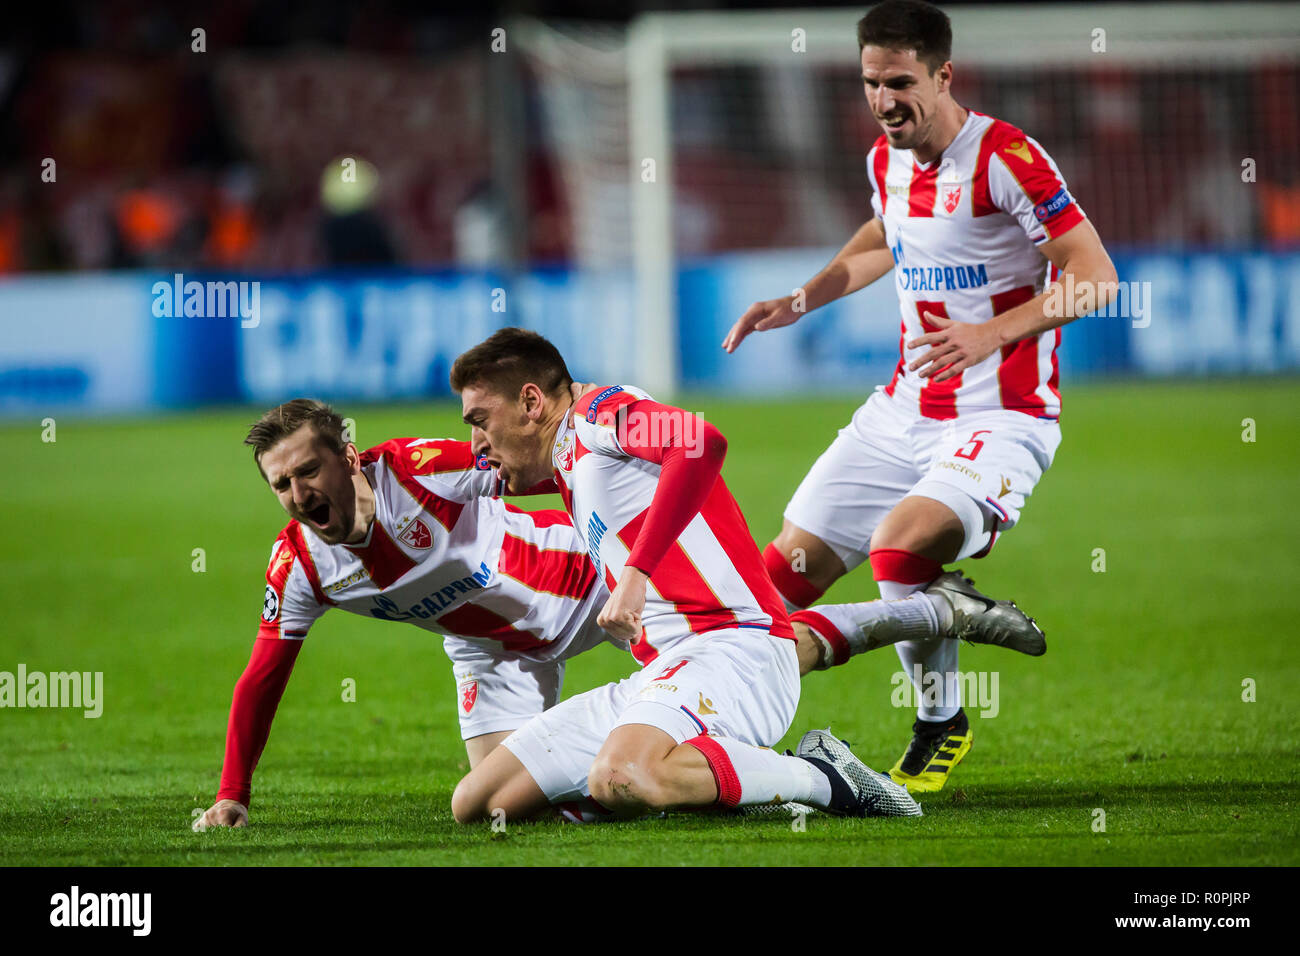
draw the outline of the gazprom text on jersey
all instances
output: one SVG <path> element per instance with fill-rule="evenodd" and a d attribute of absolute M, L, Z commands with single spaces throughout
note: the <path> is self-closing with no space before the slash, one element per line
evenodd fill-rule
<path fill-rule="evenodd" d="M 900 266 L 896 268 L 898 288 L 910 291 L 941 291 L 955 289 L 979 288 L 988 284 L 989 278 L 985 264 L 973 265 L 914 267 Z"/>
<path fill-rule="evenodd" d="M 452 604 L 459 596 L 477 591 L 487 586 L 493 575 L 493 571 L 485 563 L 481 563 L 479 570 L 470 576 L 454 581 L 449 585 L 431 594 L 420 603 L 411 606 L 405 611 L 400 610 L 393 600 L 381 594 L 373 597 L 374 607 L 369 610 L 374 617 L 384 620 L 405 620 L 415 617 L 426 619 L 432 618 Z"/>

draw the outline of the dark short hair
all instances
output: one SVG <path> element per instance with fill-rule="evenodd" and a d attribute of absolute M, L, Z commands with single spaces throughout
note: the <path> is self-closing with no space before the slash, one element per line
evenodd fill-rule
<path fill-rule="evenodd" d="M 463 353 L 453 363 L 450 374 L 450 384 L 453 391 L 460 392 L 473 385 L 484 385 L 510 398 L 515 398 L 526 383 L 535 384 L 550 396 L 568 388 L 573 380 L 561 355 L 554 345 L 538 333 L 515 327 L 507 327 L 499 330 L 484 341 Z"/>
<path fill-rule="evenodd" d="M 926 64 L 931 74 L 951 58 L 952 33 L 950 20 L 944 12 L 932 4 L 918 0 L 885 0 L 872 8 L 857 23 L 857 35 L 860 51 L 867 46 L 879 46 L 894 50 L 914 50 L 918 60 Z"/>
<path fill-rule="evenodd" d="M 313 399 L 300 398 L 289 401 L 267 411 L 250 429 L 243 443 L 254 447 L 254 459 L 261 471 L 260 459 L 265 452 L 306 424 L 310 424 L 315 434 L 329 450 L 337 454 L 342 454 L 346 447 L 343 419 L 326 403 Z"/>

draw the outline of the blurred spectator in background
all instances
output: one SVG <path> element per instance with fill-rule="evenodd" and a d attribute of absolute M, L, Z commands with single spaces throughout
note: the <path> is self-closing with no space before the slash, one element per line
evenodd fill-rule
<path fill-rule="evenodd" d="M 254 207 L 254 172 L 250 167 L 239 166 L 227 172 L 209 204 L 207 233 L 203 249 L 203 262 L 215 267 L 230 268 L 251 264 L 258 239 L 258 232 Z"/>
<path fill-rule="evenodd" d="M 1153 184 L 1165 198 L 1154 237 L 1163 243 L 1241 247 L 1256 235 L 1256 210 L 1241 176 L 1242 143 L 1235 127 L 1233 102 L 1223 84 L 1195 84 L 1169 84 L 1164 87 L 1162 115 L 1168 125 L 1164 132 L 1170 154 L 1179 161 L 1166 178 Z"/>
<path fill-rule="evenodd" d="M 1268 167 L 1260 177 L 1256 188 L 1259 195 L 1261 228 L 1265 243 L 1271 246 L 1289 248 L 1300 246 L 1300 174 L 1294 157 L 1287 157 L 1269 163 Z"/>
<path fill-rule="evenodd" d="M 170 184 L 151 186 L 142 182 L 118 195 L 113 205 L 111 220 L 112 251 L 109 265 L 113 268 L 184 268 L 197 264 L 198 252 L 204 227 L 202 221 Z"/>
<path fill-rule="evenodd" d="M 1269 64 L 1255 74 L 1251 97 L 1258 105 L 1256 125 L 1251 138 L 1264 143 L 1256 168 L 1257 183 L 1254 187 L 1258 200 L 1261 237 L 1268 246 L 1288 248 L 1300 247 L 1300 124 L 1296 123 L 1298 72 L 1294 66 Z"/>
<path fill-rule="evenodd" d="M 177 267 L 303 271 L 330 265 L 490 266 L 522 256 L 530 263 L 572 263 L 583 247 L 605 252 L 631 212 L 624 108 L 597 120 L 591 106 L 623 97 L 621 68 L 588 88 L 567 88 L 577 116 L 566 140 L 543 107 L 546 76 L 558 84 L 572 73 L 563 62 L 548 74 L 523 64 L 508 98 L 489 83 L 488 20 L 446 18 L 402 6 L 232 0 L 206 8 L 207 51 L 193 52 L 188 22 L 157 0 L 108 4 L 62 0 L 39 33 L 13 22 L 0 43 L 0 271 Z M 1108 241 L 1126 245 L 1294 246 L 1300 242 L 1299 81 L 1294 63 L 1155 64 L 1152 68 L 1118 67 L 1099 58 L 1095 67 L 970 67 L 959 80 L 975 110 L 1005 117 L 1053 143 L 1066 177 Z M 676 254 L 831 244 L 846 221 L 865 215 L 869 193 L 861 161 L 879 133 L 851 76 L 839 64 L 769 71 L 747 63 L 676 71 L 673 97 Z M 314 179 L 326 160 L 364 150 L 371 164 L 349 191 Z M 506 135 L 521 158 L 513 178 L 494 159 L 492 136 Z M 528 120 L 517 130 L 488 122 L 517 97 Z M 1258 182 L 1246 185 L 1240 177 L 1242 156 L 1258 158 Z M 41 182 L 41 163 L 57 158 L 58 182 Z"/>
<path fill-rule="evenodd" d="M 55 218 L 51 205 L 52 192 L 34 177 L 24 177 L 15 171 L 5 176 L 0 187 L 0 274 L 27 271 L 64 269 L 68 266 L 68 253 L 55 228 Z"/>
<path fill-rule="evenodd" d="M 321 176 L 321 202 L 323 213 L 320 230 L 320 236 L 326 264 L 332 266 L 367 266 L 390 265 L 398 262 L 398 257 L 385 225 L 375 208 L 380 188 L 379 173 L 372 164 L 360 157 L 340 157 L 327 164 Z"/>
<path fill-rule="evenodd" d="M 489 268 L 509 260 L 509 250 L 504 240 L 505 212 L 490 183 L 484 181 L 462 202 L 455 212 L 452 225 L 455 256 L 458 265 L 468 268 Z"/>

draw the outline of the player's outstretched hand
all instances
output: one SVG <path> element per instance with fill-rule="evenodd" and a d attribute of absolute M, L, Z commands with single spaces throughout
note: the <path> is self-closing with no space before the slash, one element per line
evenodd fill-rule
<path fill-rule="evenodd" d="M 734 352 L 738 346 L 751 332 L 767 330 L 787 326 L 797 321 L 803 313 L 794 309 L 794 296 L 786 296 L 781 298 L 753 303 L 733 326 L 721 345 L 729 353 Z"/>
<path fill-rule="evenodd" d="M 634 643 L 639 640 L 642 628 L 642 614 L 645 604 L 646 586 L 649 579 L 645 573 L 635 567 L 625 567 L 618 583 L 598 616 L 597 623 L 605 631 L 616 638 Z"/>
<path fill-rule="evenodd" d="M 909 364 L 909 370 L 918 371 L 921 378 L 933 377 L 936 383 L 952 378 L 987 358 L 1002 345 L 995 328 L 989 323 L 967 323 L 954 320 L 926 311 L 923 316 L 927 324 L 936 327 L 937 331 L 924 334 L 906 343 L 908 350 L 930 345 L 929 350 Z"/>
<path fill-rule="evenodd" d="M 194 832 L 201 832 L 212 826 L 243 827 L 248 825 L 249 816 L 247 807 L 237 801 L 229 799 L 224 799 L 218 801 L 201 816 L 195 819 L 193 826 Z"/>

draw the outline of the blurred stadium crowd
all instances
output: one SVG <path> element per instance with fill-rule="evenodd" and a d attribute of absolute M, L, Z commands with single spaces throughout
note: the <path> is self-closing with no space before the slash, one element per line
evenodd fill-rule
<path fill-rule="evenodd" d="M 451 20 L 400 5 L 236 2 L 183 13 L 152 3 L 55 4 L 32 30 L 0 42 L 0 273 L 130 268 L 235 269 L 293 273 L 325 267 L 398 264 L 424 268 L 570 261 L 574 253 L 571 207 L 528 57 L 490 52 L 491 16 Z M 956 96 L 966 106 L 1015 121 L 1049 148 L 1109 246 L 1300 248 L 1300 73 L 1293 63 L 1210 67 L 1194 64 L 1140 71 L 1070 68 L 1033 74 L 964 68 L 957 62 Z M 689 71 L 673 77 L 677 250 L 684 257 L 740 249 L 838 244 L 870 211 L 862 161 L 879 131 L 864 106 L 852 63 L 841 69 L 813 68 L 814 141 L 790 144 L 773 86 L 758 68 L 734 67 Z M 791 149 L 814 158 L 825 217 L 807 215 L 806 169 L 790 161 Z M 342 156 L 361 163 L 360 184 L 342 197 L 323 187 Z M 1257 182 L 1239 202 L 1242 162 L 1253 158 Z M 192 28 L 204 27 L 206 52 L 192 52 Z M 54 158 L 56 182 L 42 181 L 42 161 Z M 607 18 L 634 11 L 595 4 Z M 520 12 L 546 16 L 544 4 Z"/>

